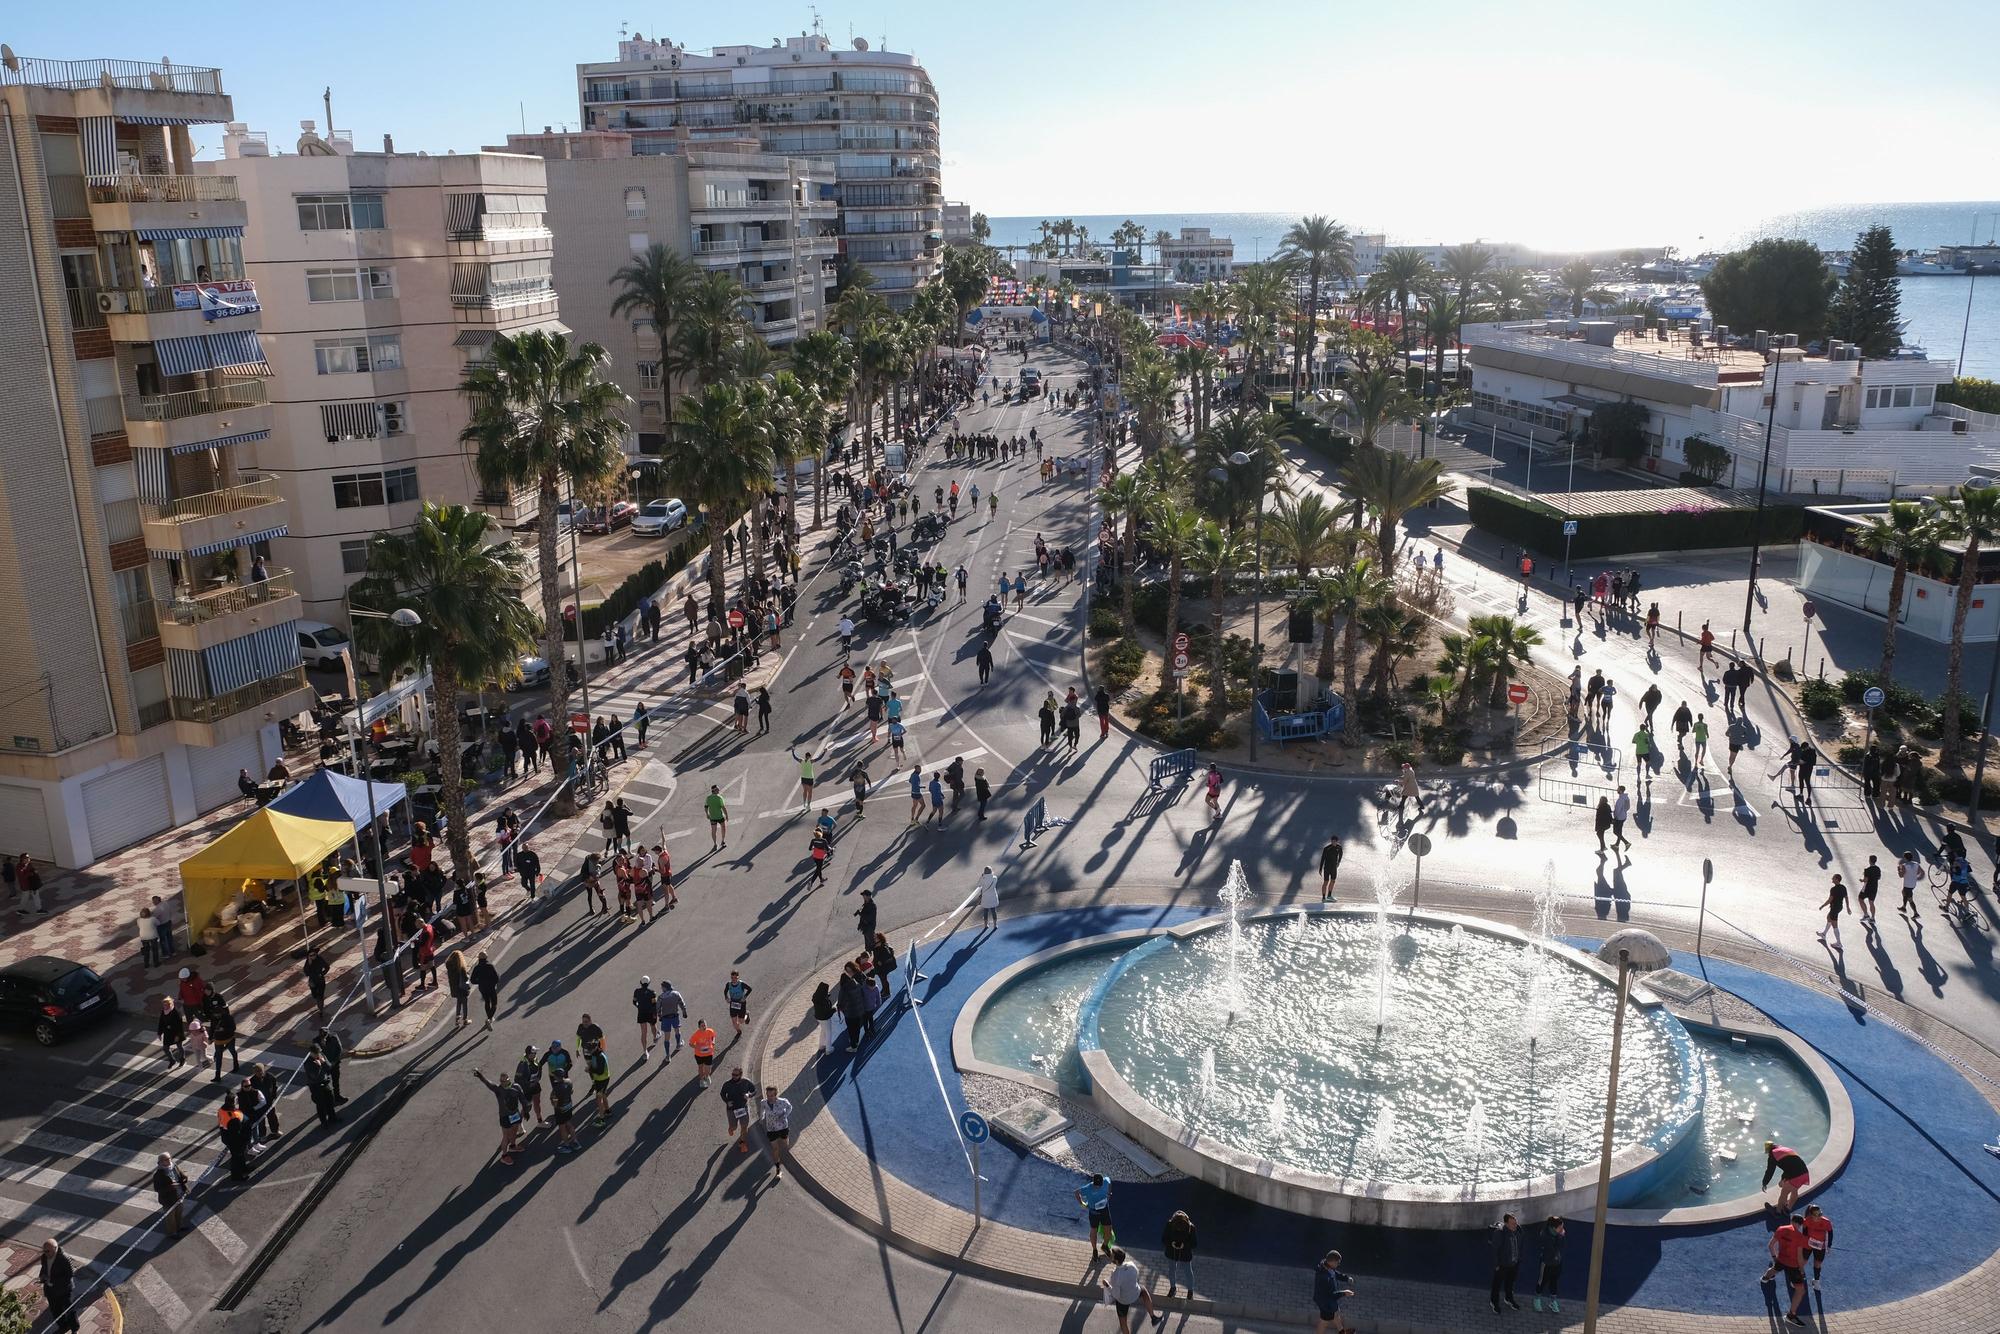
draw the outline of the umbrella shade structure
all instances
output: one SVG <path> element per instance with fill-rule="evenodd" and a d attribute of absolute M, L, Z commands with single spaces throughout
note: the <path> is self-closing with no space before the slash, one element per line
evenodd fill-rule
<path fill-rule="evenodd" d="M 371 783 L 327 770 L 320 770 L 282 793 L 266 806 L 266 810 L 317 821 L 347 821 L 353 830 L 364 830 L 370 823 L 370 787 L 375 814 L 385 813 L 407 800 L 408 790 L 403 783 L 378 781 Z"/>
<path fill-rule="evenodd" d="M 1170 332 L 1155 339 L 1156 346 L 1163 348 L 1176 350 L 1192 347 L 1205 346 L 1202 342 L 1184 333 Z"/>
<path fill-rule="evenodd" d="M 296 881 L 353 838 L 355 828 L 346 817 L 326 821 L 278 811 L 265 807 L 180 864 L 184 910 L 191 935 L 201 932 L 246 879 Z"/>

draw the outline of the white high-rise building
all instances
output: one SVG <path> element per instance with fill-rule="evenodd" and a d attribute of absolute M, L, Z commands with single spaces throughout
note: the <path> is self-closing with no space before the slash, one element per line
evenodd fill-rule
<path fill-rule="evenodd" d="M 584 129 L 628 132 L 634 154 L 687 151 L 705 139 L 755 139 L 763 153 L 821 159 L 832 167 L 830 194 L 839 204 L 840 255 L 874 275 L 873 290 L 899 308 L 935 270 L 942 239 L 938 97 L 927 74 L 912 55 L 870 49 L 862 39 L 841 50 L 816 31 L 763 46 L 725 46 L 703 53 L 637 35 L 620 43 L 617 61 L 578 65 L 577 76 Z M 770 201 L 744 200 L 746 208 Z"/>

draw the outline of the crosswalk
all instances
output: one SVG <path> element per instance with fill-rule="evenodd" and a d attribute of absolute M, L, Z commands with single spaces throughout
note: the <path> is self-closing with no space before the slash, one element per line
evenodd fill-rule
<path fill-rule="evenodd" d="M 0 1147 L 0 1225 L 16 1244 L 38 1246 L 45 1236 L 59 1239 L 78 1266 L 81 1280 L 129 1284 L 171 1329 L 189 1318 L 190 1308 L 152 1262 L 174 1246 L 207 1246 L 230 1266 L 241 1260 L 248 1246 L 212 1207 L 229 1199 L 213 1177 L 183 1214 L 187 1229 L 178 1240 L 165 1236 L 150 1178 L 159 1154 L 167 1151 L 193 1182 L 221 1154 L 215 1114 L 223 1094 L 238 1081 L 226 1070 L 223 1083 L 211 1082 L 212 1066 L 167 1067 L 157 1046 L 136 1030 L 115 1040 L 76 1084 L 73 1098 Z M 302 1064 L 302 1053 L 275 1047 L 256 1049 L 245 1046 L 243 1070 L 263 1061 L 283 1083 Z M 280 1102 L 280 1114 L 291 1134 L 304 1120 L 302 1085 Z"/>

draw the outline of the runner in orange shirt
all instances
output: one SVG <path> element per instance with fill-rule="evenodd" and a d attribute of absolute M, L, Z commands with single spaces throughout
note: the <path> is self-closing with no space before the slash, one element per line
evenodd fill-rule
<path fill-rule="evenodd" d="M 696 1062 L 701 1088 L 705 1089 L 709 1087 L 715 1052 L 717 1033 L 704 1019 L 698 1021 L 688 1043 Z"/>

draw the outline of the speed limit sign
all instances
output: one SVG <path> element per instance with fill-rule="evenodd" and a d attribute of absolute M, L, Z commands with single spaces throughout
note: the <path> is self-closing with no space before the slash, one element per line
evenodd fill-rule
<path fill-rule="evenodd" d="M 1189 657 L 1187 653 L 1183 652 L 1177 652 L 1174 657 L 1173 663 L 1175 671 L 1183 671 L 1187 669 L 1189 665 Z"/>

